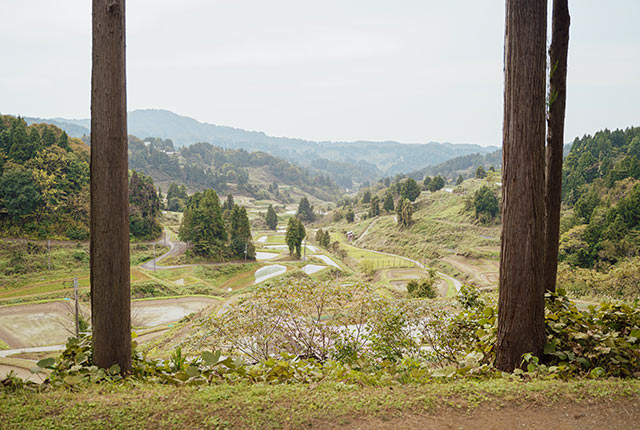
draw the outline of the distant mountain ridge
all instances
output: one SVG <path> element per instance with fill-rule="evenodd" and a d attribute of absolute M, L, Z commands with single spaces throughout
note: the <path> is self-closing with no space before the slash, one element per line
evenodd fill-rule
<path fill-rule="evenodd" d="M 235 149 L 245 149 L 249 151 L 262 151 L 295 162 L 303 167 L 314 168 L 313 160 L 327 160 L 331 162 L 348 163 L 352 166 L 355 174 L 354 181 L 359 182 L 364 179 L 373 180 L 383 176 L 409 172 L 440 163 L 455 157 L 475 153 L 488 153 L 494 151 L 499 147 L 485 147 L 473 144 L 456 144 L 431 142 L 422 144 L 416 143 L 405 144 L 393 141 L 375 142 L 366 141 L 344 142 L 318 142 L 301 139 L 269 136 L 262 132 L 252 131 L 200 122 L 192 118 L 179 115 L 166 110 L 146 109 L 128 112 L 128 133 L 142 138 L 152 136 L 164 139 L 171 139 L 177 147 L 186 146 L 199 142 L 207 142 L 217 146 Z M 42 119 L 29 119 L 30 124 L 33 120 L 55 124 L 71 135 L 78 137 L 89 132 L 90 123 L 89 119 L 66 119 L 62 118 Z M 358 166 L 362 162 L 367 163 L 366 173 L 360 172 Z M 331 174 L 338 174 L 335 170 L 339 166 L 335 166 Z"/>

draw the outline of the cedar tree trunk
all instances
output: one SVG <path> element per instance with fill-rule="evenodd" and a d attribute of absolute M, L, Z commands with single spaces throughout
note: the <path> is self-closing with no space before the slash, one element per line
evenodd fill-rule
<path fill-rule="evenodd" d="M 511 371 L 521 364 L 522 354 L 529 352 L 540 356 L 545 342 L 544 319 L 544 207 L 546 51 L 547 0 L 506 0 L 505 59 L 502 194 L 502 221 L 500 275 L 498 315 L 498 332 L 495 367 L 504 371 Z"/>
<path fill-rule="evenodd" d="M 566 84 L 570 18 L 568 7 L 568 0 L 553 0 L 552 32 L 552 43 L 549 51 L 550 61 L 550 75 L 549 102 L 546 157 L 546 182 L 545 205 L 546 216 L 545 233 L 545 289 L 554 292 L 556 287 L 561 198 L 562 174 L 566 96 Z"/>
<path fill-rule="evenodd" d="M 101 368 L 108 368 L 115 364 L 119 365 L 122 373 L 128 373 L 131 367 L 130 275 L 129 245 L 127 123 L 125 71 L 125 0 L 93 0 L 93 35 L 91 101 L 91 186 L 90 240 L 91 294 L 94 363 Z"/>

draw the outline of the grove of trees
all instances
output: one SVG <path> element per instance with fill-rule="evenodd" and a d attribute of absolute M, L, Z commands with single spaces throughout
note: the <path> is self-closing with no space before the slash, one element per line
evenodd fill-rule
<path fill-rule="evenodd" d="M 217 193 L 210 188 L 201 192 L 197 192 L 188 198 L 179 232 L 180 239 L 188 243 L 191 251 L 196 255 L 217 261 L 221 261 L 229 258 L 236 259 L 244 258 L 246 249 L 246 257 L 251 259 L 255 258 L 255 250 L 252 243 L 250 226 L 246 209 L 234 204 L 232 210 L 224 212 L 227 218 L 223 217 L 223 211 Z"/>
<path fill-rule="evenodd" d="M 302 197 L 299 204 L 296 215 L 297 218 L 304 222 L 313 222 L 315 219 L 315 215 L 313 211 L 313 206 L 310 205 L 309 201 L 306 197 Z"/>
<path fill-rule="evenodd" d="M 290 255 L 297 255 L 299 258 L 301 254 L 301 244 L 306 235 L 305 227 L 299 218 L 291 217 L 288 223 L 285 237 L 285 241 L 289 249 Z"/>

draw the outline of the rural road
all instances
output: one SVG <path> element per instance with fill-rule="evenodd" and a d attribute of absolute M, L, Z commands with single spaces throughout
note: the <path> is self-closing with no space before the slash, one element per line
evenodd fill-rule
<path fill-rule="evenodd" d="M 178 256 L 182 254 L 186 251 L 187 245 L 185 242 L 177 241 L 174 242 L 169 240 L 165 231 L 164 238 L 159 240 L 156 244 L 164 246 L 168 246 L 171 248 L 166 253 L 156 258 L 146 262 L 141 265 L 141 268 L 148 270 L 159 270 L 174 269 L 188 267 L 193 265 L 184 265 L 162 266 L 158 265 L 159 261 L 165 258 L 174 256 Z"/>
<path fill-rule="evenodd" d="M 353 245 L 350 245 L 357 248 L 371 252 L 383 255 L 399 258 L 413 263 L 417 266 L 424 269 L 427 268 L 423 264 L 417 261 L 410 258 L 390 253 L 378 251 Z M 457 292 L 459 292 L 462 285 L 460 281 L 452 277 L 441 272 L 436 272 L 440 277 L 451 281 L 456 289 Z M 361 237 L 365 236 L 363 234 Z M 373 224 L 372 223 L 369 227 Z"/>

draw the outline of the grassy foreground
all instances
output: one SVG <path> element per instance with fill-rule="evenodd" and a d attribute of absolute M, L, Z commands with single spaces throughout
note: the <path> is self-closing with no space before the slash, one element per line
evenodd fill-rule
<path fill-rule="evenodd" d="M 422 423 L 423 428 L 431 428 L 432 421 L 459 425 L 461 419 L 492 419 L 492 415 L 512 411 L 515 419 L 523 413 L 534 414 L 557 413 L 559 409 L 570 414 L 569 418 L 578 419 L 591 411 L 597 419 L 613 414 L 632 428 L 640 417 L 640 412 L 633 405 L 640 401 L 640 380 L 574 380 L 569 382 L 537 380 L 526 382 L 508 379 L 491 380 L 368 387 L 325 382 L 316 385 L 296 384 L 277 385 L 240 383 L 193 387 L 178 387 L 146 383 L 104 384 L 74 392 L 65 389 L 51 390 L 40 393 L 23 390 L 8 393 L 0 388 L 0 421 L 3 429 L 100 429 L 239 428 L 243 429 L 296 428 L 405 428 Z"/>

